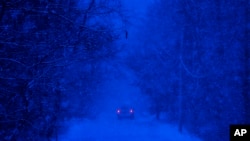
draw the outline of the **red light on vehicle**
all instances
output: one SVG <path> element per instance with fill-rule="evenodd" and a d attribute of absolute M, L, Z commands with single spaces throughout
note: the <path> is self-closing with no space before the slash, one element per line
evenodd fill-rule
<path fill-rule="evenodd" d="M 130 113 L 133 113 L 133 109 L 130 109 Z"/>

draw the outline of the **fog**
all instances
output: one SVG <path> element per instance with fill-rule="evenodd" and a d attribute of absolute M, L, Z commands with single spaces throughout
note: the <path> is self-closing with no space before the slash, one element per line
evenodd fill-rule
<path fill-rule="evenodd" d="M 229 140 L 229 131 L 230 125 L 239 124 L 249 124 L 250 120 L 249 59 L 250 48 L 249 43 L 249 2 L 245 0 L 240 1 L 216 0 L 193 1 L 173 0 L 57 0 L 50 1 L 44 0 L 35 1 L 29 0 L 23 1 L 3 0 L 0 5 L 0 140 L 7 141 L 138 141 L 211 141 Z"/>

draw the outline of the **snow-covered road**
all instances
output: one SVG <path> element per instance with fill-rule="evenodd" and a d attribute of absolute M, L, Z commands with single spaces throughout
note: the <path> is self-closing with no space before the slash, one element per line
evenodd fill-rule
<path fill-rule="evenodd" d="M 66 124 L 68 130 L 65 134 L 60 135 L 58 141 L 200 141 L 199 139 L 191 135 L 186 132 L 182 133 L 179 133 L 176 125 L 170 125 L 164 122 L 160 122 L 154 119 L 156 118 L 147 113 L 147 105 L 148 101 L 141 95 L 139 90 L 130 85 L 128 80 L 124 79 L 117 81 L 109 81 L 100 89 L 102 93 L 99 103 L 96 109 L 100 112 L 97 118 L 93 120 L 85 119 L 68 121 Z M 116 107 L 122 103 L 127 102 L 133 105 L 135 109 L 135 120 L 126 119 L 122 120 L 118 120 L 116 116 Z M 125 78 L 134 78 L 130 76 Z"/>
<path fill-rule="evenodd" d="M 93 120 L 82 120 L 72 121 L 70 128 L 67 133 L 59 137 L 59 141 L 200 141 L 199 139 L 192 136 L 186 133 L 179 133 L 176 127 L 163 123 L 161 123 L 152 119 L 140 119 L 138 118 L 134 120 L 118 120 L 115 118 L 107 119 L 103 119 Z"/>

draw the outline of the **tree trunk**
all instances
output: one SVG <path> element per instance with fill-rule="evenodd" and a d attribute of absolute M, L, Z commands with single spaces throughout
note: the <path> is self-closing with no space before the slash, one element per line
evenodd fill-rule
<path fill-rule="evenodd" d="M 244 119 L 244 123 L 246 124 L 250 124 L 250 81 L 250 72 L 249 74 L 250 68 L 249 70 L 250 62 L 250 55 L 249 57 L 250 47 L 249 48 L 250 37 L 248 31 L 249 30 L 247 26 L 248 26 L 249 22 L 249 15 L 248 13 L 250 12 L 249 7 L 248 1 L 246 0 L 245 8 L 245 12 L 244 14 L 245 18 L 244 29 L 244 38 L 243 42 L 244 50 L 244 66 L 243 83 L 243 93 L 242 93 L 244 101 Z"/>
<path fill-rule="evenodd" d="M 179 63 L 179 78 L 180 76 L 179 81 L 179 98 L 178 96 L 179 100 L 179 124 L 178 126 L 179 132 L 182 132 L 183 126 L 183 92 L 182 94 L 183 90 L 182 88 L 183 86 L 183 81 L 182 83 L 183 79 L 182 70 L 183 68 L 181 63 L 183 52 L 182 54 L 183 44 L 183 34 L 182 32 L 180 43 L 180 48 Z M 184 32 L 184 31 L 185 30 L 181 31 Z"/>

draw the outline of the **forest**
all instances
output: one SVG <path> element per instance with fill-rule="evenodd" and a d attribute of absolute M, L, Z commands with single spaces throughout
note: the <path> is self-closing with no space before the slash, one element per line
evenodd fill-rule
<path fill-rule="evenodd" d="M 120 74 L 124 66 L 132 72 L 135 77 L 133 81 L 133 86 L 139 88 L 143 97 L 148 98 L 146 111 L 151 115 L 155 116 L 156 120 L 177 125 L 180 132 L 186 130 L 205 141 L 210 140 L 213 135 L 213 141 L 229 140 L 229 124 L 250 124 L 250 60 L 249 31 L 250 25 L 249 18 L 250 2 L 245 0 L 153 0 L 147 7 L 146 12 L 136 32 L 131 35 L 127 28 L 135 22 L 122 0 L 41 0 L 37 1 L 29 0 L 1 0 L 0 5 L 0 140 L 6 141 L 39 140 L 55 140 L 67 127 L 62 123 L 73 118 L 80 118 L 95 119 L 99 116 L 96 107 L 102 99 L 98 90 L 105 81 Z M 137 37 L 131 43 L 126 43 L 131 36 Z M 162 114 L 169 115 L 163 118 Z"/>

